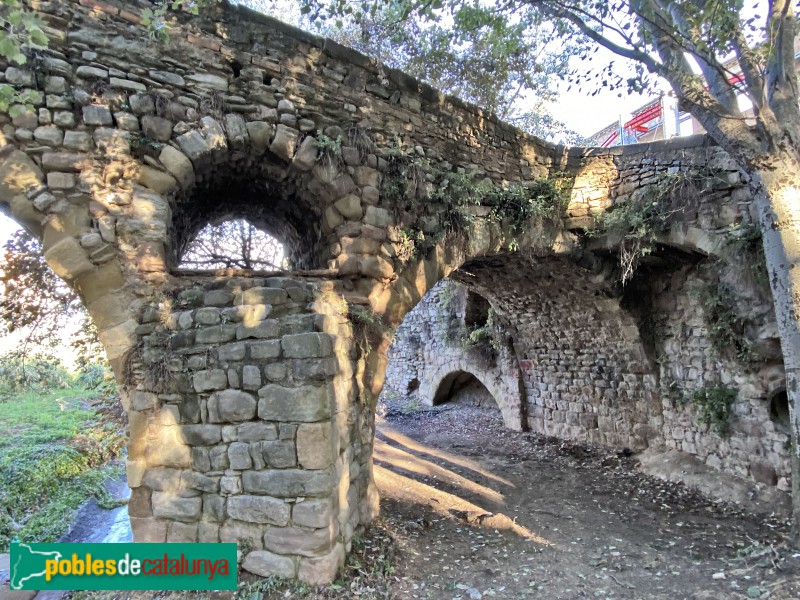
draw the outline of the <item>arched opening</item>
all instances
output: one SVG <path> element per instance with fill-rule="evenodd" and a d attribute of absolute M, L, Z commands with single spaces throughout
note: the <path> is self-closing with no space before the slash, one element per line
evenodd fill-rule
<path fill-rule="evenodd" d="M 467 328 L 473 329 L 486 326 L 491 308 L 489 301 L 484 297 L 472 291 L 468 291 L 467 294 L 464 317 L 464 322 Z"/>
<path fill-rule="evenodd" d="M 482 382 L 471 373 L 463 371 L 457 371 L 445 377 L 441 382 L 434 396 L 433 405 L 440 405 L 446 403 L 462 406 L 468 406 L 499 410 L 497 401 Z"/>
<path fill-rule="evenodd" d="M 290 266 L 285 254 L 285 249 L 282 243 L 274 237 L 256 227 L 244 219 L 235 219 L 205 225 L 188 244 L 178 263 L 178 269 L 217 269 L 274 270 L 288 270 Z"/>
<path fill-rule="evenodd" d="M 173 201 L 170 260 L 173 268 L 194 269 L 228 268 L 262 270 L 304 270 L 325 268 L 331 253 L 323 243 L 318 198 L 307 188 L 310 180 L 299 173 L 267 159 L 247 157 L 209 168 L 191 189 L 177 196 Z M 228 251 L 216 256 L 221 244 Z"/>
<path fill-rule="evenodd" d="M 790 415 L 787 391 L 784 389 L 773 394 L 770 400 L 770 418 L 776 428 L 785 433 L 790 433 Z"/>

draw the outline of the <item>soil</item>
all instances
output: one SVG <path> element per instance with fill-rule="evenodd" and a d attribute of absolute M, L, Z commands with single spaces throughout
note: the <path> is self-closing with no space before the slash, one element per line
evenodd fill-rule
<path fill-rule="evenodd" d="M 375 452 L 375 476 L 381 491 L 383 517 L 397 544 L 393 597 L 447 599 L 479 597 L 569 599 L 594 598 L 637 599 L 667 599 L 800 598 L 800 554 L 787 549 L 788 521 L 775 516 L 750 514 L 731 504 L 717 503 L 685 487 L 642 474 L 635 457 L 505 429 L 498 410 L 460 406 L 455 409 L 389 416 L 379 424 Z"/>

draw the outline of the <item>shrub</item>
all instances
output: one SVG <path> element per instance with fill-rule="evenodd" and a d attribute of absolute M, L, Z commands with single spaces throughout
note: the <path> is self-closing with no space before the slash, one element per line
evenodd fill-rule
<path fill-rule="evenodd" d="M 729 423 L 732 416 L 731 407 L 738 395 L 737 389 L 721 384 L 705 387 L 693 392 L 691 399 L 697 409 L 700 422 L 709 426 L 720 435 L 727 435 L 729 427 Z"/>
<path fill-rule="evenodd" d="M 38 354 L 27 356 L 18 351 L 3 355 L 0 359 L 0 400 L 5 400 L 16 394 L 26 392 L 42 392 L 55 389 L 63 389 L 69 386 L 71 377 L 59 359 L 53 356 L 45 354 Z"/>

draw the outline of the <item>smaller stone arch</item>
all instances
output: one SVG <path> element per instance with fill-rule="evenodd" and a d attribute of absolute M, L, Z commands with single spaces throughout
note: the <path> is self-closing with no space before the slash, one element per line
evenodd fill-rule
<path fill-rule="evenodd" d="M 437 399 L 443 392 L 450 388 L 459 375 L 468 374 L 472 376 L 485 387 L 496 401 L 503 417 L 504 423 L 509 429 L 520 431 L 524 429 L 525 420 L 522 412 L 524 404 L 523 388 L 520 381 L 518 370 L 512 373 L 483 366 L 465 356 L 460 356 L 452 359 L 440 365 L 431 373 L 426 373 L 419 387 L 418 397 L 423 405 L 430 406 L 437 404 Z"/>

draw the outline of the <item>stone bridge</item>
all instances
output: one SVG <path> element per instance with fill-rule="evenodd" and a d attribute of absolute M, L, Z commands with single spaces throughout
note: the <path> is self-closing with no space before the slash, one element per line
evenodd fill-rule
<path fill-rule="evenodd" d="M 200 18 L 178 17 L 168 45 L 150 41 L 139 20 L 139 2 L 30 0 L 47 24 L 51 45 L 24 65 L 3 65 L 4 82 L 33 93 L 33 105 L 1 117 L 0 206 L 43 243 L 46 260 L 53 270 L 78 291 L 95 323 L 121 388 L 130 424 L 127 471 L 132 493 L 129 511 L 136 541 L 240 541 L 246 571 L 331 582 L 357 530 L 375 518 L 379 505 L 371 471 L 375 403 L 383 386 L 390 336 L 383 328 L 395 328 L 435 284 L 450 274 L 490 299 L 514 340 L 507 357 L 522 374 L 517 394 L 518 427 L 584 437 L 599 443 L 642 447 L 662 438 L 666 419 L 686 452 L 700 452 L 684 411 L 665 400 L 664 389 L 713 383 L 720 368 L 687 290 L 686 273 L 693 269 L 738 281 L 738 271 L 722 263 L 731 225 L 753 223 L 747 193 L 727 156 L 700 138 L 614 151 L 551 146 L 394 70 L 379 68 L 361 54 L 244 9 L 226 5 Z M 687 171 L 712 167 L 722 183 L 680 214 L 623 296 L 613 272 L 615 240 L 585 238 L 591 215 L 638 196 L 666 173 Z M 742 373 L 729 365 L 723 376 L 744 390 L 738 406 L 757 421 L 746 434 L 721 443 L 717 465 L 772 484 L 786 473 L 785 436 L 758 402 L 781 387 L 781 360 L 767 300 L 751 290 L 744 300 L 753 338 L 763 346 L 766 361 Z M 243 217 L 284 243 L 292 270 L 286 273 L 178 272 L 175 268 L 187 243 L 207 223 Z M 493 217 L 492 205 L 451 197 L 437 188 L 443 174 L 464 173 L 486 185 L 528 184 L 560 171 L 574 176 L 569 203 L 557 225 L 521 227 Z M 435 243 L 421 255 L 410 258 L 407 229 L 414 224 Z M 456 207 L 463 223 L 444 236 L 435 236 Z M 658 316 L 658 327 L 650 327 L 644 313 Z"/>

